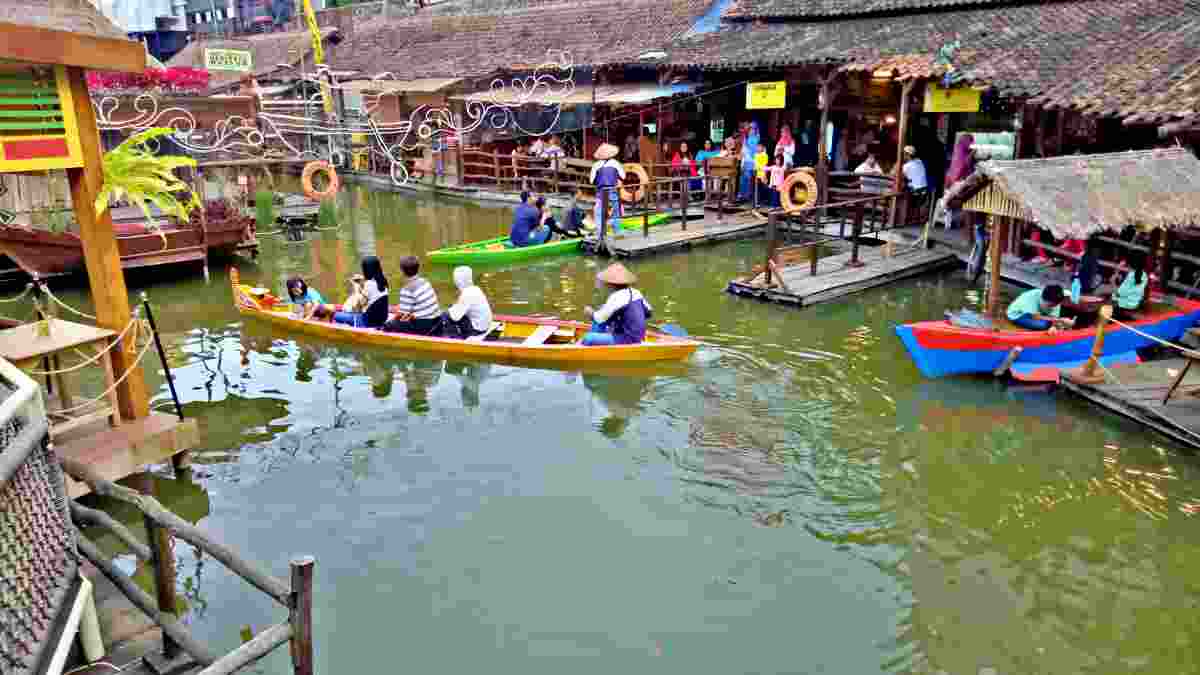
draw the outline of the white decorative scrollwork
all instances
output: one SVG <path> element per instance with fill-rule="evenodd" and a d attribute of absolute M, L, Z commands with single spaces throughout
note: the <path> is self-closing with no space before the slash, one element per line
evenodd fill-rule
<path fill-rule="evenodd" d="M 560 120 L 564 103 L 575 90 L 574 65 L 568 52 L 548 52 L 548 60 L 529 74 L 508 79 L 494 78 L 485 98 L 473 98 L 464 103 L 464 115 L 456 115 L 448 107 L 420 106 L 405 121 L 380 123 L 371 116 L 385 96 L 399 94 L 387 85 L 397 79 L 389 72 L 371 79 L 380 86 L 365 88 L 366 117 L 362 121 L 342 119 L 324 113 L 322 85 L 332 90 L 347 89 L 325 65 L 302 77 L 318 91 L 306 100 L 300 114 L 261 111 L 256 116 L 234 115 L 218 121 L 209 129 L 201 129 L 193 113 L 177 105 L 163 107 L 155 94 L 145 93 L 132 99 L 132 114 L 119 116 L 123 98 L 107 95 L 92 100 L 100 130 L 135 132 L 154 127 L 175 128 L 174 142 L 194 157 L 227 154 L 246 158 L 313 159 L 332 159 L 345 156 L 346 139 L 354 135 L 365 135 L 370 141 L 369 152 L 388 161 L 390 179 L 398 186 L 410 181 L 403 153 L 452 137 L 460 141 L 481 127 L 499 130 L 514 127 L 521 135 L 541 137 L 551 134 Z M 531 104 L 553 112 L 552 120 L 542 131 L 523 127 L 517 111 Z"/>

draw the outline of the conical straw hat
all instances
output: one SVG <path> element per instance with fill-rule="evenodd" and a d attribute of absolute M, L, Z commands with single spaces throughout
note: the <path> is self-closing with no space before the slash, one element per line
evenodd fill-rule
<path fill-rule="evenodd" d="M 598 279 L 608 284 L 626 286 L 636 283 L 637 276 L 620 263 L 613 263 L 597 275 Z"/>
<path fill-rule="evenodd" d="M 608 143 L 602 143 L 594 154 L 595 159 L 600 160 L 604 160 L 611 159 L 617 156 L 620 150 L 615 146 Z"/>

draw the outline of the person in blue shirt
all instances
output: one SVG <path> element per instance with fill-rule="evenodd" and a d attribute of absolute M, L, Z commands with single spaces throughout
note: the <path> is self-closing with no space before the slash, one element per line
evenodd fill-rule
<path fill-rule="evenodd" d="M 1145 271 L 1144 259 L 1133 259 L 1131 268 L 1114 294 L 1113 298 L 1115 302 L 1114 317 L 1122 321 L 1131 321 L 1136 319 L 1135 311 L 1143 304 L 1149 279 L 1149 275 Z"/>
<path fill-rule="evenodd" d="M 540 226 L 541 214 L 537 208 L 529 203 L 529 193 L 524 190 L 520 195 L 521 200 L 515 211 L 510 233 L 510 241 L 514 247 L 523 247 L 545 243 L 550 233 L 549 229 Z"/>
<path fill-rule="evenodd" d="M 292 306 L 293 313 L 300 315 L 307 319 L 311 317 L 318 312 L 324 303 L 324 299 L 319 292 L 308 287 L 306 283 L 302 278 L 296 276 L 288 279 L 285 284 L 289 302 Z"/>
<path fill-rule="evenodd" d="M 1014 324 L 1024 329 L 1039 331 L 1049 330 L 1061 325 L 1069 325 L 1074 321 L 1061 318 L 1061 306 L 1065 297 L 1062 286 L 1050 285 L 1042 289 L 1036 288 L 1023 292 L 1009 306 L 1005 315 Z"/>

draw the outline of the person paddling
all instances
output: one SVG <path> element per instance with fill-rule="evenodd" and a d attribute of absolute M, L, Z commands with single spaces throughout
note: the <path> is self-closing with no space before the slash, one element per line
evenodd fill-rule
<path fill-rule="evenodd" d="M 607 289 L 610 293 L 604 305 L 595 311 L 590 306 L 584 308 L 584 312 L 592 318 L 593 323 L 591 329 L 581 340 L 581 344 L 588 346 L 634 344 L 643 342 L 645 338 L 646 322 L 652 315 L 652 308 L 639 291 L 632 287 L 637 278 L 634 274 L 620 263 L 613 263 L 597 275 L 597 288 L 601 290 Z"/>

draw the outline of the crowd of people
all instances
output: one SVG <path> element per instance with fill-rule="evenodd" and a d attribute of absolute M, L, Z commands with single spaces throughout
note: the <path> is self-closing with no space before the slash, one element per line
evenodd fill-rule
<path fill-rule="evenodd" d="M 436 290 L 420 273 L 420 261 L 412 255 L 399 259 L 403 282 L 397 293 L 397 304 L 390 305 L 391 288 L 378 257 L 368 256 L 362 259 L 361 272 L 348 278 L 346 300 L 340 304 L 327 304 L 321 294 L 300 277 L 289 278 L 286 282 L 287 299 L 295 316 L 308 320 L 326 321 L 351 327 L 422 336 L 465 339 L 488 334 L 492 329 L 494 314 L 486 294 L 475 282 L 472 268 L 465 266 L 457 266 L 451 275 L 458 292 L 457 300 L 443 312 Z M 651 305 L 635 287 L 636 275 L 619 263 L 613 263 L 596 276 L 597 289 L 608 293 L 601 308 L 584 307 L 584 313 L 591 321 L 590 329 L 580 338 L 580 344 L 588 346 L 635 344 L 644 341 L 647 321 L 652 315 Z"/>

